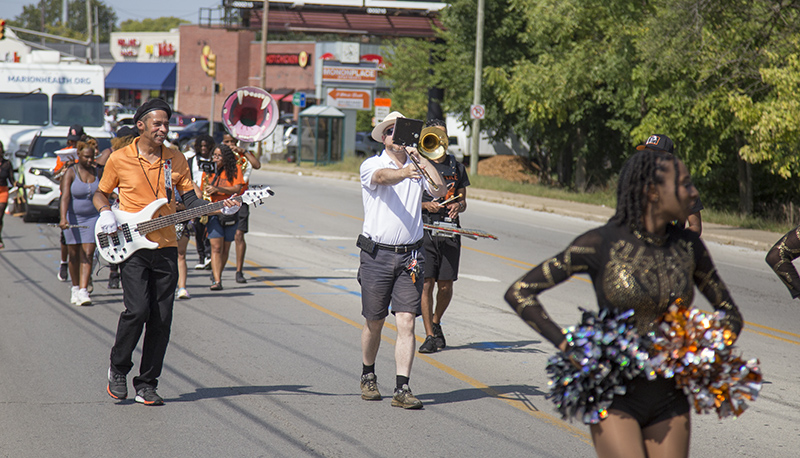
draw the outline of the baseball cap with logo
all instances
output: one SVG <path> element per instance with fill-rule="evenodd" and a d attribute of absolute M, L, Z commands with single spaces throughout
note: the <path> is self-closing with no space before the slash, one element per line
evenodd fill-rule
<path fill-rule="evenodd" d="M 674 145 L 671 139 L 665 135 L 659 134 L 654 134 L 649 137 L 645 143 L 637 146 L 636 149 L 639 150 L 649 149 L 658 151 L 662 151 L 670 153 L 674 153 Z"/>
<path fill-rule="evenodd" d="M 80 141 L 84 134 L 84 128 L 80 125 L 76 124 L 71 126 L 67 138 L 68 141 Z"/>

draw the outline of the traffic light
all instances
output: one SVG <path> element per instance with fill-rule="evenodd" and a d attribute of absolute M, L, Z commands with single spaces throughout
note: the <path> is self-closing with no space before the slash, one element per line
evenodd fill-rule
<path fill-rule="evenodd" d="M 216 75 L 216 55 L 212 53 L 208 55 L 207 60 L 207 66 L 208 70 L 206 72 L 210 77 L 214 78 Z"/>
<path fill-rule="evenodd" d="M 6 39 L 5 38 L 5 30 L 6 20 L 2 19 L 0 19 L 0 40 Z"/>

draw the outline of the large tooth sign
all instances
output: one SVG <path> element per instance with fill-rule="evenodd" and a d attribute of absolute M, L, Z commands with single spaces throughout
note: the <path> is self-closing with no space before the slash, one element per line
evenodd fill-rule
<path fill-rule="evenodd" d="M 260 88 L 248 86 L 239 88 L 227 97 L 222 107 L 222 119 L 226 127 L 235 138 L 243 142 L 258 142 L 269 136 L 275 128 L 279 119 L 278 105 L 272 96 L 266 91 Z"/>

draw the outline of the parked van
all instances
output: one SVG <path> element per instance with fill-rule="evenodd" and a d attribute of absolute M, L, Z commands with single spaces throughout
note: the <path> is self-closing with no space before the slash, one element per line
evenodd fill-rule
<path fill-rule="evenodd" d="M 456 115 L 448 114 L 446 118 L 446 123 L 449 140 L 448 153 L 453 154 L 459 161 L 468 163 L 471 157 L 471 153 L 472 146 L 470 134 L 471 128 L 471 122 L 466 128 Z M 484 158 L 499 155 L 514 155 L 527 156 L 529 153 L 529 146 L 512 133 L 509 139 L 504 142 L 494 141 L 490 140 L 489 136 L 490 132 L 481 131 L 479 146 L 479 158 Z"/>
<path fill-rule="evenodd" d="M 82 125 L 86 134 L 97 137 L 109 134 L 103 130 L 104 120 L 104 71 L 102 66 L 63 62 L 53 63 L 20 63 L 0 62 L 0 138 L 12 159 L 15 171 L 20 169 L 21 161 L 14 153 L 27 150 L 35 135 L 41 131 L 43 136 L 66 136 L 70 126 L 76 124 Z"/>

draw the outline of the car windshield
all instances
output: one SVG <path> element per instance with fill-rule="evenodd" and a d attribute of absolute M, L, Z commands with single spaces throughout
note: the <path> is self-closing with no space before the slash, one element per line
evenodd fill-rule
<path fill-rule="evenodd" d="M 191 132 L 198 131 L 196 132 L 204 131 L 208 132 L 208 121 L 204 120 L 200 120 L 192 123 L 186 126 L 185 131 L 189 131 Z"/>
<path fill-rule="evenodd" d="M 103 98 L 98 95 L 79 95 L 53 94 L 53 124 L 57 126 L 62 125 L 68 126 L 70 125 L 79 124 L 85 127 L 102 127 L 104 123 L 104 105 Z"/>
<path fill-rule="evenodd" d="M 49 114 L 48 95 L 41 93 L 12 93 L 0 92 L 0 125 L 25 125 L 44 126 L 48 124 L 49 120 Z"/>
<path fill-rule="evenodd" d="M 33 150 L 29 152 L 28 157 L 33 158 L 56 157 L 55 152 L 66 147 L 67 143 L 66 137 L 38 137 L 33 146 Z M 111 146 L 110 138 L 104 138 L 97 138 L 99 152 Z"/>

